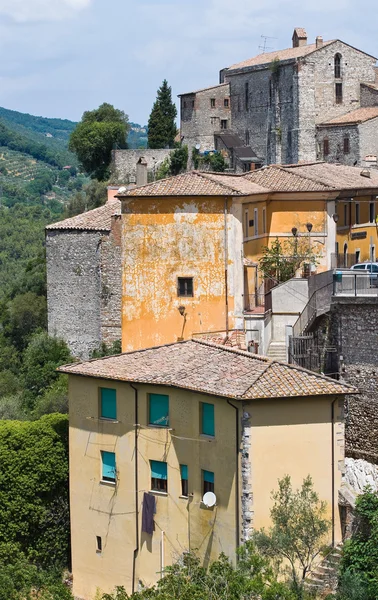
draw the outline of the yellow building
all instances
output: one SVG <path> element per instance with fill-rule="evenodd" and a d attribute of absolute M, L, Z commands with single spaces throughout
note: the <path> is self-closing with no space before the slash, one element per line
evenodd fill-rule
<path fill-rule="evenodd" d="M 222 173 L 190 172 L 117 194 L 122 201 L 123 280 L 122 287 L 122 347 L 124 351 L 139 349 L 190 338 L 199 333 L 243 329 L 245 312 L 258 305 L 262 291 L 262 278 L 256 270 L 264 248 L 278 238 L 284 245 L 288 240 L 311 250 L 317 257 L 317 264 L 312 267 L 320 272 L 345 263 L 344 253 L 349 256 L 349 262 L 364 261 L 374 255 L 377 239 L 375 194 L 378 194 L 378 172 L 324 163 L 310 163 L 288 166 L 274 165 L 241 175 Z"/>
<path fill-rule="evenodd" d="M 60 371 L 69 375 L 70 434 L 70 486 L 73 586 L 74 597 L 92 600 L 98 589 L 108 593 L 117 585 L 124 585 L 129 593 L 141 584 L 150 585 L 156 582 L 164 569 L 186 551 L 196 550 L 205 566 L 222 551 L 234 561 L 236 548 L 251 535 L 252 530 L 270 524 L 271 491 L 277 487 L 277 480 L 288 474 L 296 488 L 309 473 L 320 498 L 325 501 L 332 524 L 328 542 L 340 542 L 340 527 L 337 503 L 343 465 L 344 439 L 342 413 L 344 395 L 353 391 L 350 387 L 303 369 L 201 341 L 188 341 L 60 367 Z M 157 513 L 151 514 L 151 502 Z"/>

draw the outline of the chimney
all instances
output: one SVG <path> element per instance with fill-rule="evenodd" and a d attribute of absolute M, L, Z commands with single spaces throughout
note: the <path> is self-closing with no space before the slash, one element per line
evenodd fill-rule
<path fill-rule="evenodd" d="M 323 37 L 321 36 L 317 36 L 316 39 L 316 48 L 320 48 L 323 47 Z"/>
<path fill-rule="evenodd" d="M 295 28 L 293 34 L 292 38 L 292 42 L 293 48 L 297 47 L 306 46 L 307 44 L 307 34 L 304 28 Z"/>
<path fill-rule="evenodd" d="M 147 162 L 145 158 L 141 156 L 136 165 L 136 186 L 139 187 L 147 184 Z"/>

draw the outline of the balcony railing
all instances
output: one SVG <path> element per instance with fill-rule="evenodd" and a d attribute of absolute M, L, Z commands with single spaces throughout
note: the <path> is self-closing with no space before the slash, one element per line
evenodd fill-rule
<path fill-rule="evenodd" d="M 363 273 L 356 271 L 337 271 L 334 273 L 333 284 L 333 296 L 356 297 L 378 296 L 378 273 Z"/>

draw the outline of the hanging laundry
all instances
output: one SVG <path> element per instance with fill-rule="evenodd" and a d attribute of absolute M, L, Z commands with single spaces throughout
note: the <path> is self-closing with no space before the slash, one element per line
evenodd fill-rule
<path fill-rule="evenodd" d="M 152 534 L 155 529 L 154 520 L 154 516 L 156 513 L 156 501 L 154 496 L 150 494 L 145 492 L 143 496 L 142 519 L 142 532 L 149 533 L 147 534 Z"/>

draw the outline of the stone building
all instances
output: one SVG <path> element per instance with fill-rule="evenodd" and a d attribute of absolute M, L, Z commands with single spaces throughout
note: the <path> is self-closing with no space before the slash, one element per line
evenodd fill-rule
<path fill-rule="evenodd" d="M 86 358 L 103 343 L 109 344 L 121 339 L 121 204 L 119 200 L 111 199 L 104 206 L 48 226 L 46 230 L 48 329 L 50 335 L 55 335 L 64 339 L 75 357 Z"/>
<path fill-rule="evenodd" d="M 296 28 L 293 35 L 291 48 L 261 54 L 223 69 L 220 73 L 220 84 L 227 85 L 229 92 L 231 112 L 230 130 L 268 164 L 275 163 L 291 164 L 300 161 L 313 161 L 319 157 L 316 136 L 317 126 L 335 119 L 362 107 L 377 106 L 378 87 L 377 82 L 376 58 L 339 40 L 324 41 L 319 35 L 314 43 L 308 44 L 305 29 Z M 201 115 L 195 114 L 196 122 L 207 120 L 207 126 L 211 128 L 211 105 Z M 182 135 L 191 130 L 186 119 L 181 122 Z M 183 103 L 187 95 L 181 97 L 181 109 L 183 115 Z M 372 154 L 374 146 L 366 150 L 366 155 Z M 355 157 L 350 165 L 360 158 Z"/>
<path fill-rule="evenodd" d="M 147 166 L 147 173 L 148 181 L 153 181 L 157 170 L 169 155 L 171 151 L 170 149 L 118 149 L 112 151 L 112 173 L 111 177 L 112 183 L 125 185 L 137 182 L 137 165 L 142 158 L 145 161 Z"/>

